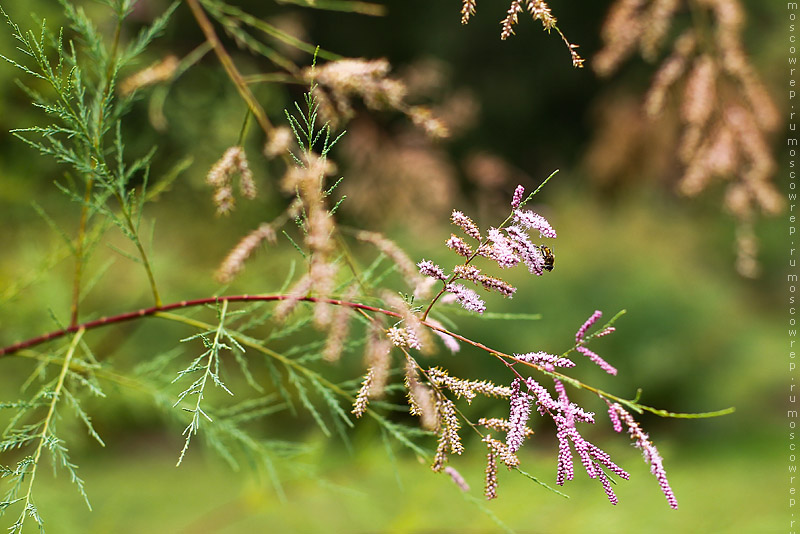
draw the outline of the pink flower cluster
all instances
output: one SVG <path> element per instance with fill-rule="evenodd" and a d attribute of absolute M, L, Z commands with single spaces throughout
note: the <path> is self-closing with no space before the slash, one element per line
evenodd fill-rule
<path fill-rule="evenodd" d="M 555 423 L 558 448 L 556 484 L 561 485 L 575 477 L 575 455 L 589 477 L 599 481 L 611 503 L 616 505 L 619 501 L 613 489 L 613 476 L 628 480 L 630 474 L 614 462 L 607 453 L 583 437 L 579 429 L 579 423 L 595 424 L 595 415 L 570 400 L 565 384 L 568 380 L 556 370 L 575 367 L 576 362 L 566 356 L 573 350 L 583 355 L 610 375 L 616 375 L 618 370 L 586 346 L 592 339 L 610 334 L 615 330 L 611 325 L 589 333 L 603 314 L 596 310 L 576 331 L 574 348 L 560 356 L 541 351 L 513 355 L 510 364 L 516 376 L 508 388 L 502 388 L 502 396 L 509 397 L 509 414 L 507 419 L 481 419 L 482 426 L 505 434 L 505 442 L 486 434 L 483 441 L 487 444 L 485 495 L 489 500 L 497 496 L 497 471 L 498 459 L 512 470 L 520 465 L 517 453 L 525 441 L 533 432 L 528 426 L 532 407 Z M 451 235 L 445 245 L 466 260 L 449 273 L 429 260 L 420 261 L 417 265 L 421 274 L 443 284 L 443 288 L 428 308 L 442 295 L 444 300 L 455 300 L 465 309 L 482 314 L 487 306 L 477 292 L 456 281 L 462 280 L 499 293 L 510 299 L 517 290 L 502 279 L 484 274 L 472 262 L 478 256 L 490 259 L 503 269 L 524 263 L 532 274 L 540 275 L 553 269 L 554 257 L 549 247 L 533 243 L 529 231 L 538 231 L 540 238 L 556 238 L 556 232 L 545 218 L 533 211 L 522 209 L 527 200 L 523 186 L 518 186 L 513 193 L 509 226 L 491 227 L 483 233 L 465 213 L 453 211 L 450 220 L 464 232 L 465 237 Z M 655 447 L 633 418 L 617 403 L 607 401 L 614 430 L 621 433 L 624 422 L 635 445 L 641 449 L 671 507 L 677 509 L 677 501 L 667 480 L 662 458 Z M 445 387 L 470 400 L 477 390 L 472 384 L 429 369 L 434 384 Z M 553 378 L 555 396 L 532 377 L 524 377 L 515 370 L 523 364 L 530 364 Z M 434 467 L 441 470 L 446 458 L 441 451 L 458 439 L 456 433 L 448 438 L 443 431 Z M 403 329 L 397 333 L 398 341 L 410 346 L 413 341 Z M 462 487 L 462 480 L 456 472 L 449 472 L 457 484 Z M 451 339 L 451 350 L 458 349 L 455 340 Z M 457 429 L 457 425 L 449 424 L 441 428 Z M 472 238 L 478 243 L 467 243 Z M 606 394 L 598 393 L 604 400 Z"/>
<path fill-rule="evenodd" d="M 477 241 L 477 248 L 472 247 L 464 238 L 452 234 L 445 244 L 449 248 L 466 259 L 463 264 L 455 267 L 452 274 L 448 274 L 439 266 L 428 260 L 423 260 L 417 264 L 421 274 L 443 282 L 444 286 L 443 292 L 448 292 L 464 309 L 481 313 L 486 309 L 485 303 L 475 292 L 461 284 L 455 284 L 455 280 L 466 280 L 482 286 L 487 290 L 497 291 L 507 298 L 511 298 L 517 289 L 499 278 L 485 275 L 477 268 L 470 264 L 478 255 L 494 261 L 501 268 L 509 268 L 523 262 L 532 274 L 541 275 L 544 270 L 552 270 L 553 258 L 550 249 L 533 244 L 527 230 L 538 230 L 540 237 L 556 238 L 556 233 L 546 219 L 533 211 L 519 209 L 523 202 L 524 188 L 520 185 L 515 189 L 511 203 L 513 211 L 510 217 L 516 224 L 503 228 L 489 228 L 484 239 L 480 229 L 467 215 L 460 211 L 454 210 L 451 215 L 451 221 L 456 225 L 469 237 Z M 549 255 L 549 264 L 544 251 Z"/>
<path fill-rule="evenodd" d="M 611 503 L 616 505 L 618 500 L 611 486 L 611 482 L 604 468 L 624 479 L 629 479 L 629 474 L 623 469 L 612 461 L 607 453 L 582 437 L 576 426 L 578 422 L 595 423 L 594 414 L 584 411 L 581 407 L 570 401 L 562 384 L 554 378 L 559 395 L 558 400 L 553 399 L 547 389 L 530 377 L 525 382 L 531 397 L 535 400 L 540 415 L 549 415 L 556 425 L 559 448 L 556 484 L 563 485 L 566 480 L 572 480 L 574 476 L 573 447 L 589 477 L 599 479 Z M 511 402 L 512 415 L 509 419 L 514 420 L 514 412 L 519 409 Z"/>
<path fill-rule="evenodd" d="M 553 398 L 548 390 L 531 377 L 522 380 L 519 376 L 512 381 L 506 444 L 508 451 L 515 454 L 530 431 L 526 427 L 533 402 L 542 416 L 549 416 L 556 425 L 556 435 L 559 447 L 556 478 L 556 484 L 561 485 L 574 478 L 574 453 L 589 477 L 599 480 L 610 502 L 617 505 L 618 500 L 609 477 L 614 474 L 623 479 L 629 479 L 629 474 L 612 460 L 606 452 L 583 438 L 577 427 L 578 423 L 595 423 L 594 414 L 586 411 L 569 399 L 565 386 L 558 378 L 553 378 L 558 398 Z M 677 508 L 677 501 L 667 480 L 662 458 L 655 447 L 630 414 L 617 403 L 609 403 L 609 416 L 616 432 L 621 432 L 624 422 L 636 446 L 642 450 L 645 458 L 672 508 Z M 587 336 L 587 331 L 603 314 L 597 310 L 576 332 L 576 350 L 613 375 L 617 371 L 601 358 L 584 346 L 588 340 L 614 332 L 614 327 L 607 327 L 594 334 Z M 574 367 L 575 363 L 568 358 L 539 351 L 523 354 L 513 354 L 514 360 L 535 364 L 550 372 L 554 372 L 557 367 L 564 368 Z M 524 382 L 527 392 L 521 387 Z"/>

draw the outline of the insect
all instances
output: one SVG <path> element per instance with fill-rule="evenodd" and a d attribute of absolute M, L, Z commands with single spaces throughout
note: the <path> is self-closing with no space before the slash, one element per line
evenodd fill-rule
<path fill-rule="evenodd" d="M 550 248 L 544 245 L 540 245 L 539 248 L 543 256 L 544 260 L 544 264 L 543 269 L 549 272 L 553 270 L 554 266 L 554 262 L 555 258 Z"/>

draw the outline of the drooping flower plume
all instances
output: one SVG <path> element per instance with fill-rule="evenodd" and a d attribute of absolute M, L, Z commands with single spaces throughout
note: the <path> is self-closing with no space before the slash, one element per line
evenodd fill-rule
<path fill-rule="evenodd" d="M 648 434 L 643 431 L 639 425 L 628 412 L 617 403 L 610 404 L 610 412 L 615 412 L 615 417 L 612 421 L 620 419 L 625 422 L 632 440 L 637 448 L 641 449 L 645 460 L 651 467 L 651 472 L 656 478 L 671 508 L 678 509 L 678 503 L 673 491 L 670 486 L 663 465 L 663 460 L 655 446 L 650 440 Z M 621 425 L 615 422 L 613 427 L 621 429 Z"/>

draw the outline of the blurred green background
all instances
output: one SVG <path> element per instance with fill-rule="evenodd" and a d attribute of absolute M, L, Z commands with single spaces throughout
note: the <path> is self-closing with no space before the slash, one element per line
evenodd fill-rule
<path fill-rule="evenodd" d="M 461 209 L 485 227 L 500 221 L 515 184 L 532 189 L 556 168 L 561 170 L 536 199 L 535 206 L 557 229 L 555 271 L 537 279 L 512 270 L 507 279 L 519 288 L 513 301 L 488 296 L 489 310 L 540 313 L 541 320 L 505 322 L 457 317 L 459 329 L 491 347 L 508 352 L 565 351 L 578 327 L 596 308 L 608 317 L 625 308 L 616 333 L 597 342 L 593 348 L 621 371 L 614 379 L 588 367 L 579 375 L 589 383 L 629 399 L 642 387 L 642 403 L 677 412 L 702 412 L 736 406 L 735 414 L 716 419 L 684 420 L 639 417 L 662 454 L 681 509 L 671 511 L 641 457 L 625 438 L 600 427 L 587 436 L 633 475 L 615 488 L 621 504 L 611 507 L 598 485 L 580 473 L 563 488 L 570 500 L 558 496 L 513 473 L 500 472 L 499 500 L 482 501 L 483 445 L 467 436 L 467 454 L 453 462 L 473 488 L 465 499 L 445 475 L 436 475 L 397 445 L 390 456 L 371 421 L 357 423 L 350 447 L 321 436 L 305 415 L 264 421 L 264 436 L 305 441 L 308 447 L 295 469 L 277 466 L 285 497 L 244 465 L 236 472 L 196 440 L 183 466 L 174 469 L 183 430 L 134 393 L 110 386 L 108 399 L 90 401 L 89 412 L 107 445 L 104 449 L 71 428 L 69 446 L 95 510 L 89 512 L 64 473 L 42 472 L 37 502 L 51 532 L 203 532 L 480 533 L 500 530 L 493 518 L 520 532 L 772 532 L 785 527 L 787 432 L 782 425 L 786 400 L 784 279 L 787 244 L 782 221 L 767 218 L 756 223 L 763 274 L 752 281 L 735 272 L 735 223 L 721 208 L 721 188 L 711 188 L 692 201 L 676 194 L 672 183 L 646 171 L 611 182 L 598 180 L 586 155 L 602 127 L 603 107 L 630 95 L 641 98 L 655 67 L 635 58 L 610 80 L 598 80 L 589 69 L 573 70 L 562 42 L 523 16 L 514 38 L 500 42 L 498 24 L 506 3 L 483 1 L 473 22 L 461 27 L 458 2 L 386 1 L 384 17 L 311 10 L 272 2 L 241 2 L 241 8 L 294 30 L 307 41 L 346 56 L 389 59 L 398 74 L 433 76 L 417 97 L 424 103 L 451 101 L 465 121 L 452 140 L 434 145 L 411 137 L 407 119 L 392 113 L 359 113 L 334 156 L 348 197 L 339 216 L 344 225 L 384 231 L 415 259 L 429 258 L 446 265 L 453 258 L 442 245 L 450 233 L 449 210 Z M 287 200 L 277 190 L 281 166 L 258 157 L 263 140 L 253 131 L 245 144 L 261 190 L 256 201 L 241 201 L 232 217 L 217 218 L 204 175 L 238 136 L 245 108 L 214 57 L 208 55 L 163 93 L 164 130 L 153 128 L 154 100 L 147 91 L 123 122 L 129 153 L 140 155 L 155 143 L 154 181 L 188 156 L 189 169 L 145 211 L 145 226 L 154 226 L 152 249 L 156 272 L 165 302 L 208 296 L 220 290 L 211 275 L 240 236 L 278 213 Z M 44 122 L 14 82 L 20 72 L 0 63 L 0 294 L 7 295 L 0 308 L 0 344 L 5 345 L 55 328 L 50 313 L 67 323 L 73 263 L 52 257 L 62 242 L 32 208 L 33 200 L 72 236 L 80 213 L 53 185 L 66 171 L 13 138 L 7 131 Z M 99 358 L 124 367 L 149 359 L 194 332 L 154 319 L 86 335 Z M 114 262 L 83 305 L 92 318 L 150 306 L 145 277 L 133 264 L 103 243 L 90 266 L 97 270 L 111 258 Z M 745 45 L 775 98 L 783 66 L 781 5 L 746 1 Z M 608 2 L 552 3 L 561 28 L 591 62 Z M 225 294 L 274 292 L 294 258 L 291 246 L 260 253 Z M 182 57 L 203 41 L 186 5 L 179 7 L 166 35 L 148 51 L 140 67 L 171 53 Z M 544 424 L 520 453 L 524 469 L 546 482 L 554 483 L 557 446 L 552 430 Z M 467 350 L 434 356 L 457 377 L 508 380 L 486 355 Z M 14 401 L 34 366 L 21 357 L 0 360 L 0 402 Z M 253 89 L 275 124 L 304 87 L 260 83 Z M 56 28 L 63 20 L 56 2 L 3 3 L 17 24 L 34 28 L 30 10 Z M 227 42 L 245 73 L 269 72 L 275 68 Z M 408 175 L 382 168 L 378 157 L 401 147 L 409 163 Z M 165 2 L 140 1 L 128 32 L 166 8 Z M 357 352 L 340 365 L 342 376 L 358 377 L 362 364 Z M 12 56 L 14 45 L 8 30 L 0 32 L 0 54 Z M 111 230 L 108 243 L 125 247 L 123 240 Z M 778 188 L 785 192 L 785 173 L 777 173 Z M 312 58 L 300 53 L 295 61 L 308 66 Z M 102 7 L 86 4 L 91 13 L 102 14 Z M 364 165 L 365 154 L 379 162 Z"/>

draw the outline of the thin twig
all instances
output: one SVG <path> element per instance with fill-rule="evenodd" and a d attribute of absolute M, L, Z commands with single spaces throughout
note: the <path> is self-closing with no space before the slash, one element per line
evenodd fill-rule
<path fill-rule="evenodd" d="M 274 128 L 263 109 L 253 95 L 243 77 L 236 67 L 231 57 L 227 52 L 218 38 L 210 21 L 197 0 L 186 0 L 207 40 L 213 48 L 223 67 L 265 134 L 269 135 Z"/>

